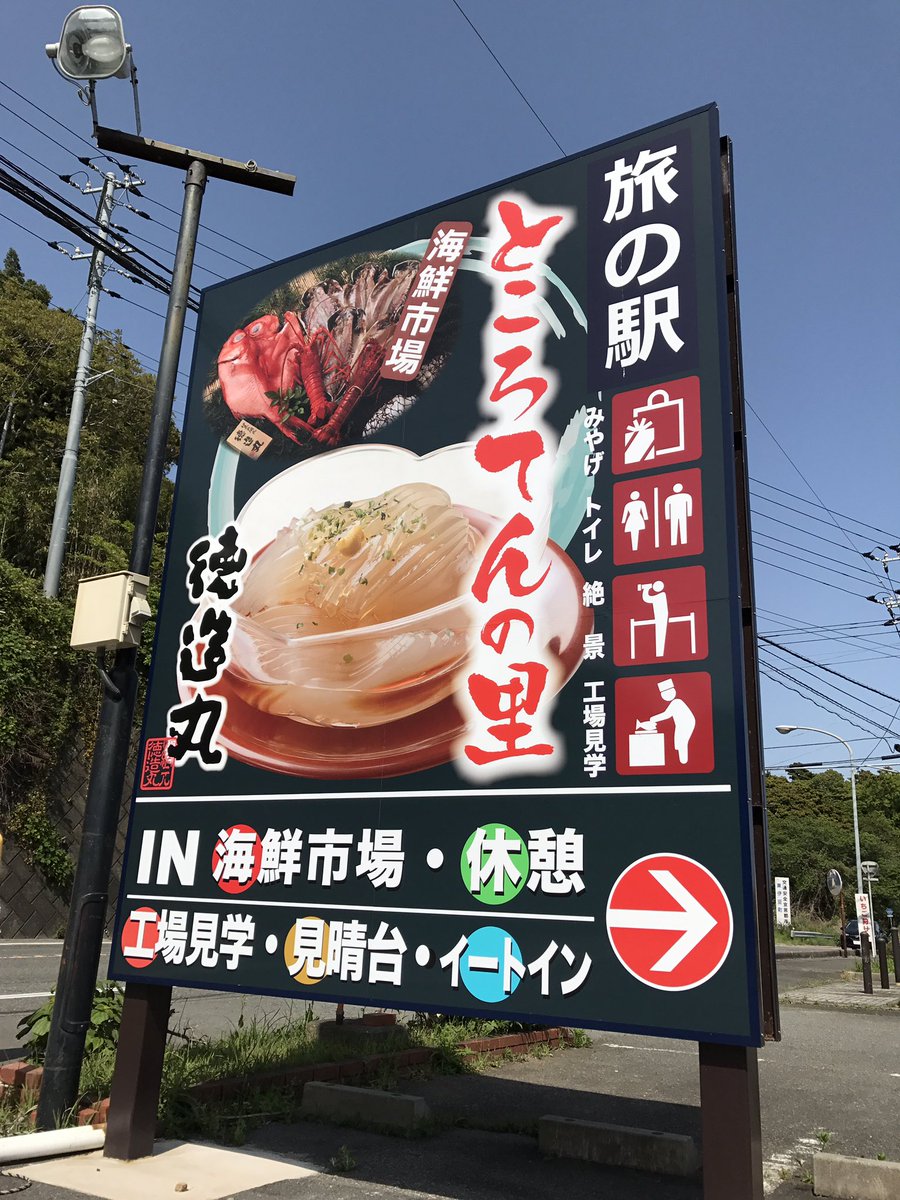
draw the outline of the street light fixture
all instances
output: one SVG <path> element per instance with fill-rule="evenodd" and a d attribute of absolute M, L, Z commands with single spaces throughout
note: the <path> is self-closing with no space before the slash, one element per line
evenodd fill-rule
<path fill-rule="evenodd" d="M 123 79 L 127 74 L 126 63 L 132 49 L 125 39 L 121 16 L 112 8 L 105 5 L 81 6 L 69 13 L 64 22 L 59 42 L 47 45 L 44 50 L 65 77 L 74 81 L 92 81 L 118 76 Z"/>
<path fill-rule="evenodd" d="M 209 175 L 291 196 L 296 177 L 262 168 L 252 161 L 243 163 L 98 126 L 93 94 L 94 82 L 130 70 L 138 122 L 135 64 L 117 12 L 106 5 L 77 7 L 67 17 L 59 43 L 46 49 L 64 77 L 88 83 L 94 124 L 93 134 L 99 149 L 175 166 L 185 171 L 184 197 L 133 534 L 128 572 L 137 577 L 149 575 L 170 422 L 203 194 Z M 38 1128 L 52 1128 L 76 1101 L 86 1033 L 89 1026 L 105 921 L 114 843 L 132 733 L 137 684 L 135 643 L 121 638 L 110 670 L 101 670 L 104 692 L 97 730 L 82 837 L 63 949 L 37 1114 Z M 171 987 L 127 984 L 112 1091 L 115 1102 L 105 1145 L 106 1156 L 129 1159 L 147 1155 L 152 1151 Z M 136 1050 L 137 1059 L 127 1063 L 128 1048 Z"/>
<path fill-rule="evenodd" d="M 860 844 L 858 818 L 856 784 L 856 767 L 852 748 L 848 742 L 834 733 L 815 727 L 788 725 L 779 725 L 775 727 L 778 733 L 786 735 L 796 731 L 804 731 L 818 733 L 838 741 L 845 747 L 848 753 L 850 770 L 852 808 L 853 821 L 857 883 L 856 894 L 863 894 L 863 879 Z"/>
<path fill-rule="evenodd" d="M 87 83 L 87 99 L 91 109 L 95 134 L 99 123 L 95 95 L 95 81 L 111 78 L 131 79 L 137 135 L 141 133 L 141 124 L 137 85 L 137 73 L 130 44 L 126 41 L 121 17 L 115 9 L 106 5 L 87 5 L 73 9 L 65 19 L 59 42 L 45 45 L 45 50 L 59 73 L 70 82 Z"/>

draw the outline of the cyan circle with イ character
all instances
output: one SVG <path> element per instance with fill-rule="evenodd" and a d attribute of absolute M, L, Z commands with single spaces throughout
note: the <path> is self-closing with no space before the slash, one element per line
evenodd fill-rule
<path fill-rule="evenodd" d="M 504 956 L 505 952 L 521 963 L 523 959 L 518 944 L 508 932 L 498 927 L 486 926 L 475 930 L 468 938 L 468 945 L 460 961 L 460 974 L 465 987 L 477 999 L 486 1003 L 498 1003 L 516 990 L 521 980 L 514 970 L 510 975 L 510 992 L 504 991 Z M 471 959 L 480 959 L 496 960 L 496 970 L 483 967 L 472 968 Z M 510 944 L 506 947 L 507 939 Z"/>

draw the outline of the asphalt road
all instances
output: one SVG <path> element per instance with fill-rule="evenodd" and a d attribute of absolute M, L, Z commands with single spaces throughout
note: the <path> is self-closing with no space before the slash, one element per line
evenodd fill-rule
<path fill-rule="evenodd" d="M 16 1030 L 20 1019 L 44 1003 L 56 981 L 62 944 L 57 940 L 35 941 L 11 939 L 0 941 L 0 1059 L 13 1056 L 17 1051 L 18 1041 Z M 242 1013 L 246 1020 L 255 1015 L 275 1018 L 291 1010 L 292 1002 L 270 997 L 243 997 L 228 993 L 177 988 L 173 995 L 174 1027 L 209 1034 L 221 1032 L 237 1022 Z M 840 978 L 840 972 L 852 966 L 852 959 L 828 958 L 778 960 L 779 990 L 827 982 Z M 108 951 L 107 942 L 101 964 L 100 978 L 105 978 Z M 317 1006 L 329 1015 L 333 1014 L 333 1006 Z M 305 1001 L 296 1001 L 296 1009 L 302 1011 Z"/>
<path fill-rule="evenodd" d="M 236 1200 L 412 1200 L 429 1197 L 453 1200 L 493 1200 L 513 1194 L 522 1200 L 565 1194 L 569 1200 L 702 1200 L 699 1183 L 542 1158 L 532 1137 L 504 1131 L 545 1113 L 696 1134 L 699 1130 L 697 1050 L 692 1043 L 598 1033 L 591 1047 L 505 1064 L 477 1076 L 437 1076 L 410 1086 L 410 1090 L 423 1095 L 446 1127 L 431 1137 L 411 1140 L 316 1124 L 268 1125 L 252 1135 L 248 1148 L 303 1157 L 323 1168 L 346 1145 L 356 1165 L 350 1175 L 321 1174 L 303 1181 L 270 1185 L 232 1197 Z M 825 1145 L 835 1153 L 900 1159 L 897 1113 L 900 1109 L 900 1017 L 890 1014 L 787 1008 L 784 1013 L 784 1040 L 759 1052 L 766 1193 L 775 1200 L 799 1200 L 810 1195 L 807 1178 L 812 1153 Z M 77 1200 L 73 1192 L 35 1184 L 28 1200 Z"/>
<path fill-rule="evenodd" d="M 56 982 L 59 966 L 62 944 L 59 940 L 37 941 L 12 939 L 0 941 L 0 1061 L 19 1054 L 18 1025 L 21 1019 L 44 1003 Z M 230 993 L 185 989 L 174 989 L 172 1028 L 196 1033 L 213 1034 L 224 1031 L 236 1024 L 241 1015 L 247 1020 L 254 1016 L 279 1019 L 295 1010 L 298 1016 L 305 1010 L 305 1000 L 293 1002 L 271 997 L 241 996 Z M 105 943 L 99 978 L 106 978 L 109 943 Z M 334 1016 L 334 1006 L 314 1005 L 318 1015 Z M 347 1005 L 347 1016 L 354 1016 L 358 1010 Z"/>
<path fill-rule="evenodd" d="M 323 1174 L 301 1182 L 271 1185 L 240 1197 L 249 1200 L 349 1200 L 429 1197 L 486 1200 L 513 1193 L 523 1200 L 564 1193 L 572 1200 L 643 1200 L 650 1195 L 671 1200 L 701 1200 L 699 1185 L 541 1158 L 532 1139 L 515 1133 L 486 1132 L 478 1122 L 511 1127 L 545 1113 L 697 1134 L 699 1130 L 697 1047 L 691 1043 L 598 1032 L 590 1048 L 505 1065 L 478 1076 L 438 1076 L 410 1089 L 426 1096 L 434 1112 L 453 1122 L 462 1119 L 473 1128 L 451 1128 L 418 1142 L 320 1125 L 268 1126 L 253 1135 L 251 1144 L 266 1150 L 303 1156 L 322 1166 L 346 1143 L 358 1164 L 351 1175 Z M 786 1006 L 782 1010 L 784 1040 L 759 1051 L 766 1192 L 777 1200 L 795 1200 L 810 1193 L 803 1181 L 813 1151 L 824 1145 L 838 1153 L 900 1160 L 900 1016 L 893 1013 L 844 1012 Z M 60 944 L 13 942 L 0 942 L 0 1049 L 15 1050 L 15 1025 L 21 1015 L 40 1003 L 56 976 Z M 176 1021 L 203 1032 L 215 1032 L 235 1021 L 241 1011 L 277 1014 L 287 1007 L 284 1001 L 187 991 L 176 994 Z M 780 991 L 835 979 L 852 963 L 834 958 L 779 960 Z M 36 1184 L 28 1194 L 35 1200 L 78 1200 L 73 1192 Z"/>

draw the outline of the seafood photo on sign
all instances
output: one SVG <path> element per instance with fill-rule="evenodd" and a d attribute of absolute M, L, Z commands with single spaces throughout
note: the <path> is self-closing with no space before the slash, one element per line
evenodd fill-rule
<path fill-rule="evenodd" d="M 414 379 L 402 381 L 381 378 L 381 370 L 421 262 L 406 255 L 386 253 L 345 258 L 300 275 L 265 298 L 223 345 L 204 395 L 204 411 L 214 431 L 226 439 L 243 419 L 273 438 L 270 450 L 303 458 L 382 429 L 408 409 L 443 367 L 456 334 L 458 300 L 451 295 L 438 323 L 424 360 Z"/>

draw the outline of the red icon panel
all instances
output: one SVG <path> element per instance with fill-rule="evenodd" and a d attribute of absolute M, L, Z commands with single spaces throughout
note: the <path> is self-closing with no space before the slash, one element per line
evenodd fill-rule
<path fill-rule="evenodd" d="M 617 770 L 621 775 L 660 775 L 710 773 L 714 767 L 711 679 L 707 672 L 619 678 L 615 687 L 615 715 Z"/>
<path fill-rule="evenodd" d="M 615 577 L 613 584 L 613 656 L 616 666 L 626 666 L 705 659 L 708 653 L 705 570 L 700 566 L 663 571 L 653 569 L 649 572 Z"/>
<path fill-rule="evenodd" d="M 636 978 L 651 987 L 668 991 L 684 991 L 698 986 L 716 974 L 727 957 L 733 939 L 733 916 L 726 892 L 714 875 L 698 861 L 679 854 L 655 853 L 633 863 L 622 872 L 611 890 L 606 911 L 607 930 L 614 953 L 625 968 Z"/>
<path fill-rule="evenodd" d="M 701 471 L 697 468 L 648 476 L 615 484 L 613 490 L 613 557 L 617 566 L 696 555 L 703 552 L 703 529 Z"/>
<path fill-rule="evenodd" d="M 612 468 L 615 475 L 695 461 L 702 453 L 701 431 L 700 383 L 698 377 L 688 377 L 652 387 L 619 393 L 612 399 Z"/>

